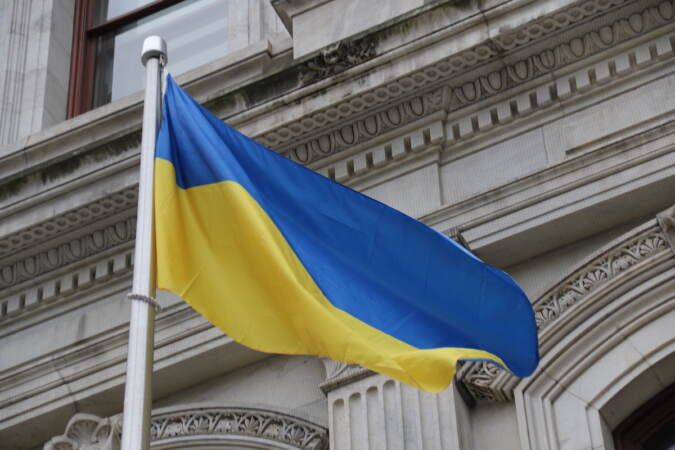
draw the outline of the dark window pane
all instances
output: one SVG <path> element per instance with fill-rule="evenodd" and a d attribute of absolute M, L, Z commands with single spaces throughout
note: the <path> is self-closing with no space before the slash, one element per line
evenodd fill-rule
<path fill-rule="evenodd" d="M 643 445 L 643 450 L 675 450 L 675 420 L 672 420 L 665 425 L 647 440 Z"/>
<path fill-rule="evenodd" d="M 143 41 L 148 35 L 161 35 L 167 42 L 169 63 L 166 69 L 173 74 L 177 75 L 223 56 L 227 51 L 228 2 L 220 0 L 187 0 L 115 31 L 102 36 L 98 39 L 97 48 L 93 108 L 141 90 L 144 84 L 144 69 L 140 61 L 140 54 Z"/>

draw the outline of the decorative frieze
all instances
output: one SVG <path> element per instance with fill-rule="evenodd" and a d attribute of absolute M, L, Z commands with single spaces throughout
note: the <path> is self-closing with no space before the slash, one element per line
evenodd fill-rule
<path fill-rule="evenodd" d="M 34 278 L 47 272 L 52 271 L 131 241 L 135 238 L 136 219 L 132 217 L 84 235 L 70 241 L 17 261 L 8 265 L 0 266 L 0 289 L 5 289 L 9 287 Z"/>
<path fill-rule="evenodd" d="M 111 194 L 104 198 L 81 207 L 53 217 L 48 220 L 0 238 L 0 258 L 5 258 L 21 250 L 48 240 L 55 236 L 61 235 L 86 224 L 136 206 L 138 190 L 136 186 Z"/>
<path fill-rule="evenodd" d="M 295 123 L 277 128 L 257 138 L 263 144 L 276 149 L 290 158 L 304 164 L 310 163 L 366 141 L 395 127 L 400 127 L 427 115 L 443 109 L 452 112 L 532 80 L 672 22 L 673 18 L 674 0 L 666 0 L 655 7 L 651 7 L 548 49 L 456 86 L 452 81 L 458 74 L 499 55 L 503 51 L 495 44 L 490 42 L 452 56 L 406 77 L 400 78 L 393 82 L 310 115 Z M 341 123 L 339 128 L 331 129 L 330 125 L 337 122 Z M 357 115 L 355 120 L 346 124 L 344 120 Z M 330 127 L 318 134 L 313 130 Z M 389 104 L 384 108 L 380 108 L 383 103 Z"/>
<path fill-rule="evenodd" d="M 664 35 L 642 44 L 638 48 L 625 51 L 605 60 L 600 61 L 556 81 L 550 81 L 521 93 L 514 98 L 509 98 L 469 114 L 448 120 L 444 130 L 440 119 L 427 125 L 421 125 L 415 130 L 356 154 L 342 158 L 329 165 L 320 168 L 319 172 L 339 182 L 345 182 L 354 176 L 362 174 L 372 168 L 385 166 L 396 161 L 404 161 L 405 157 L 433 145 L 456 142 L 479 137 L 485 132 L 518 120 L 525 120 L 533 114 L 554 106 L 558 100 L 566 101 L 590 92 L 592 88 L 604 87 L 612 80 L 617 80 L 641 70 L 648 70 L 650 66 L 673 55 L 675 36 Z M 612 68 L 620 67 L 623 61 L 628 63 L 627 69 L 620 73 Z M 640 65 L 637 65 L 637 54 L 646 54 Z M 631 61 L 635 61 L 635 67 L 631 66 Z M 303 160 L 309 154 L 303 153 Z M 575 156 L 573 151 L 568 156 Z"/>
<path fill-rule="evenodd" d="M 407 99 L 386 109 L 364 117 L 313 139 L 308 140 L 284 152 L 285 156 L 302 164 L 308 164 L 324 157 L 352 147 L 357 144 L 420 119 L 433 113 L 442 110 L 444 90 L 440 89 L 429 93 Z M 363 101 L 356 101 L 352 103 L 353 109 L 346 109 L 337 114 L 347 116 L 360 109 L 365 109 L 371 97 L 365 96 Z M 323 120 L 320 112 L 317 120 Z M 326 112 L 324 116 L 328 117 L 332 113 Z"/>
<path fill-rule="evenodd" d="M 69 296 L 80 290 L 87 289 L 99 283 L 130 274 L 133 267 L 133 249 L 130 244 L 117 253 L 91 263 L 77 269 L 40 282 L 36 282 L 25 289 L 0 300 L 0 321 L 20 317 L 24 313 L 35 310 L 41 306 L 52 304 L 56 300 Z"/>
<path fill-rule="evenodd" d="M 89 288 L 94 284 L 127 274 L 133 269 L 133 244 L 136 228 L 136 217 L 130 217 L 81 235 L 76 238 L 39 252 L 22 258 L 0 267 L 0 289 L 5 290 L 29 281 L 34 283 L 10 294 L 5 293 L 0 302 L 0 321 L 18 316 L 26 312 L 51 303 L 55 300 L 73 294 L 76 290 Z M 83 216 L 75 215 L 72 222 L 62 217 L 51 225 L 69 227 Z M 76 267 L 74 269 L 37 282 L 36 278 L 57 271 L 68 266 Z M 101 213 L 97 208 L 98 202 L 94 206 L 94 214 Z M 87 265 L 78 264 L 84 260 L 90 260 Z M 46 231 L 53 232 L 52 227 Z"/>
<path fill-rule="evenodd" d="M 659 227 L 653 227 L 631 236 L 618 244 L 613 245 L 599 256 L 592 259 L 550 290 L 536 301 L 533 306 L 538 329 L 540 335 L 562 317 L 566 311 L 583 302 L 590 294 L 603 285 L 634 268 L 639 264 L 656 256 L 669 248 L 663 229 Z M 493 364 L 485 362 L 474 362 L 470 363 L 462 363 L 457 377 L 464 385 L 475 400 L 481 402 L 496 402 L 512 400 L 512 389 L 517 382 L 517 378 Z"/>
<path fill-rule="evenodd" d="M 594 0 L 578 2 L 565 10 L 556 12 L 550 15 L 531 22 L 510 32 L 505 32 L 497 36 L 493 39 L 494 43 L 503 51 L 509 51 L 534 41 L 545 37 L 559 30 L 567 28 L 583 20 L 605 13 L 614 8 L 629 3 L 633 3 L 629 0 Z"/>
<path fill-rule="evenodd" d="M 257 409 L 239 408 L 215 408 L 211 409 L 202 409 L 162 415 L 153 418 L 151 426 L 151 437 L 153 441 L 186 436 L 193 436 L 215 434 L 224 434 L 262 438 L 272 441 L 276 441 L 300 449 L 322 450 L 327 448 L 327 431 L 323 428 L 308 421 L 295 417 L 275 412 Z"/>
<path fill-rule="evenodd" d="M 540 332 L 545 329 L 568 309 L 578 303 L 600 285 L 626 271 L 640 262 L 667 248 L 665 237 L 660 229 L 653 229 L 648 232 L 636 237 L 586 265 L 574 275 L 565 280 L 562 284 L 557 286 L 551 293 L 536 301 L 534 307 L 537 326 Z"/>
<path fill-rule="evenodd" d="M 328 448 L 327 429 L 303 419 L 282 413 L 262 409 L 221 407 L 223 408 L 195 408 L 154 415 L 151 422 L 151 446 L 166 442 L 184 442 L 185 446 L 194 447 L 199 446 L 200 437 L 209 442 L 216 436 L 225 441 L 229 438 L 234 438 L 240 445 L 250 439 L 252 443 L 268 442 L 271 447 L 277 442 L 291 448 L 310 450 L 323 450 Z M 108 418 L 100 418 L 94 415 L 78 413 L 71 418 L 63 435 L 53 438 L 44 446 L 44 450 L 119 450 L 122 428 L 122 416 L 118 415 Z"/>

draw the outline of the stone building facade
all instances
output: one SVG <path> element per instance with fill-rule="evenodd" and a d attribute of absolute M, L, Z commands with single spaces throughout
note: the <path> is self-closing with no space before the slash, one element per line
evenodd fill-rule
<path fill-rule="evenodd" d="M 362 369 L 319 358 L 260 354 L 236 344 L 175 297 L 162 292 L 156 323 L 152 448 L 552 450 L 619 449 L 635 422 L 654 416 L 667 417 L 675 375 L 675 6 L 674 0 L 233 0 L 219 3 L 215 15 L 228 3 L 225 52 L 174 77 L 191 95 L 224 120 L 283 155 L 392 206 L 458 240 L 485 261 L 506 270 L 521 284 L 533 303 L 539 330 L 541 365 L 532 377 L 520 380 L 487 363 L 463 363 L 451 388 L 438 395 L 427 394 Z M 136 210 L 142 93 L 131 94 L 70 118 L 75 45 L 82 0 L 0 0 L 0 449 L 118 449 L 121 423 Z M 648 434 L 668 433 L 668 423 L 655 418 Z"/>

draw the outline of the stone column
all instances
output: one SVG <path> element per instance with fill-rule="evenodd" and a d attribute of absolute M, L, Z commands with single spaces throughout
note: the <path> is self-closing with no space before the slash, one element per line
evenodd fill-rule
<path fill-rule="evenodd" d="M 330 449 L 336 450 L 470 450 L 471 446 L 468 410 L 454 383 L 450 388 L 438 394 L 430 394 L 354 365 L 347 365 L 324 359 L 328 379 L 320 386 L 328 396 Z"/>

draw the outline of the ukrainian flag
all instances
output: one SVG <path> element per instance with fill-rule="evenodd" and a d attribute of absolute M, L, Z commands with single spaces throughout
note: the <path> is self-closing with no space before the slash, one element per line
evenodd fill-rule
<path fill-rule="evenodd" d="M 174 292 L 234 340 L 253 349 L 272 353 L 325 355 L 337 361 L 356 363 L 426 391 L 439 392 L 452 381 L 457 360 L 491 360 L 520 376 L 530 375 L 538 364 L 537 334 L 532 308 L 525 294 L 508 275 L 484 263 L 445 236 L 391 208 L 294 163 L 237 132 L 198 105 L 168 77 L 164 100 L 163 117 L 158 137 L 155 164 L 155 228 L 158 288 Z"/>

